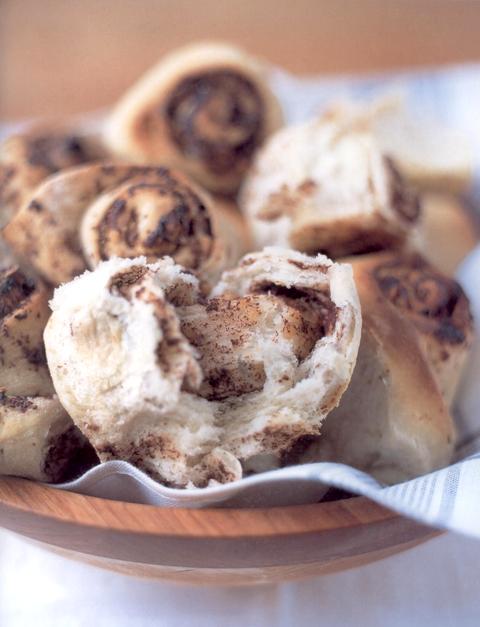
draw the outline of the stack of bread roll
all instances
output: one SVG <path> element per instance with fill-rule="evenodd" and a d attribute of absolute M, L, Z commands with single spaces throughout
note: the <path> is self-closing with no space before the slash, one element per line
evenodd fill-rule
<path fill-rule="evenodd" d="M 468 300 L 452 274 L 477 240 L 473 218 L 457 194 L 470 183 L 470 159 L 429 158 L 426 139 L 416 152 L 405 148 L 408 143 L 398 111 L 386 106 L 338 105 L 297 126 L 284 126 L 280 104 L 269 86 L 267 65 L 228 44 L 205 43 L 188 46 L 164 58 L 124 95 L 107 116 L 101 136 L 71 127 L 34 127 L 6 140 L 0 150 L 0 212 L 3 238 L 17 265 L 5 269 L 0 301 L 4 329 L 0 368 L 0 472 L 53 481 L 66 477 L 63 465 L 79 459 L 126 460 L 167 486 L 191 488 L 239 480 L 244 476 L 287 465 L 328 460 L 352 464 L 386 483 L 396 483 L 449 464 L 456 439 L 451 407 L 474 333 Z"/>

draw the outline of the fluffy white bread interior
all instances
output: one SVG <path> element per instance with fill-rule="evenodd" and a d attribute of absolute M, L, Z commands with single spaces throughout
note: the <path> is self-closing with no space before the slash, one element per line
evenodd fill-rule
<path fill-rule="evenodd" d="M 259 153 L 241 191 L 240 205 L 250 222 L 257 247 L 275 244 L 310 252 L 324 250 L 335 257 L 370 249 L 378 249 L 390 244 L 397 244 L 405 238 L 418 214 L 419 208 L 413 193 L 398 176 L 391 162 L 380 149 L 375 138 L 366 126 L 350 118 L 325 115 L 301 124 L 284 128 L 271 136 Z"/>
<path fill-rule="evenodd" d="M 58 396 L 81 430 L 87 435 L 102 459 L 125 458 L 171 486 L 199 486 L 241 478 L 243 465 L 256 456 L 272 456 L 272 465 L 302 436 L 318 434 L 323 419 L 338 403 L 350 379 L 360 341 L 361 315 L 350 266 L 335 264 L 323 256 L 312 257 L 281 249 L 268 249 L 263 252 L 246 256 L 235 270 L 225 273 L 209 299 L 200 298 L 197 279 L 167 258 L 150 265 L 142 258 L 131 260 L 111 259 L 56 290 L 52 305 L 53 312 L 44 334 L 48 361 Z M 315 337 L 295 323 L 299 317 L 298 307 L 309 308 L 326 321 Z M 216 358 L 220 369 L 230 373 L 221 395 L 215 385 Z M 238 319 L 231 316 L 229 302 L 247 312 Z M 307 354 L 298 354 L 307 346 Z"/>

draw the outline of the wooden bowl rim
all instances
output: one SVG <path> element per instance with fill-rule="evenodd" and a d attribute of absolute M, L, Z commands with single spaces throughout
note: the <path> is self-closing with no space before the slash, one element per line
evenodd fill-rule
<path fill-rule="evenodd" d="M 13 478 L 0 478 L 0 526 L 2 508 L 30 513 L 44 519 L 105 530 L 114 530 L 127 533 L 159 535 L 177 538 L 198 538 L 269 537 L 283 535 L 298 535 L 330 531 L 335 529 L 358 527 L 402 516 L 379 505 L 365 497 L 356 497 L 315 504 L 262 508 L 204 508 L 200 509 L 163 507 L 125 502 L 84 495 L 60 490 L 28 480 Z"/>

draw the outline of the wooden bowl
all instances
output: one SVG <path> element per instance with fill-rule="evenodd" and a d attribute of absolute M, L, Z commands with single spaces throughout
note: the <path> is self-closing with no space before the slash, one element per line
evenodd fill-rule
<path fill-rule="evenodd" d="M 439 533 L 396 514 L 365 498 L 359 497 L 309 505 L 255 509 L 197 509 L 163 508 L 90 497 L 62 491 L 22 479 L 0 478 L 0 525 L 23 536 L 41 542 L 46 548 L 81 561 L 127 574 L 193 583 L 232 584 L 269 583 L 338 571 L 374 561 L 414 546 Z"/>

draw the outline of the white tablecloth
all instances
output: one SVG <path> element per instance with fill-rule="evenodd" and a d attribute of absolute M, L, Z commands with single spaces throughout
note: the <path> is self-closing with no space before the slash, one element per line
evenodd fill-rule
<path fill-rule="evenodd" d="M 5 627 L 148 627 L 207 627 L 304 627 L 324 625 L 331 627 L 359 627 L 434 626 L 477 627 L 480 623 L 480 542 L 448 534 L 409 551 L 358 569 L 305 581 L 274 586 L 236 588 L 193 587 L 135 579 L 94 568 L 59 557 L 27 543 L 20 538 L 2 531 L 0 535 L 0 626 Z"/>

